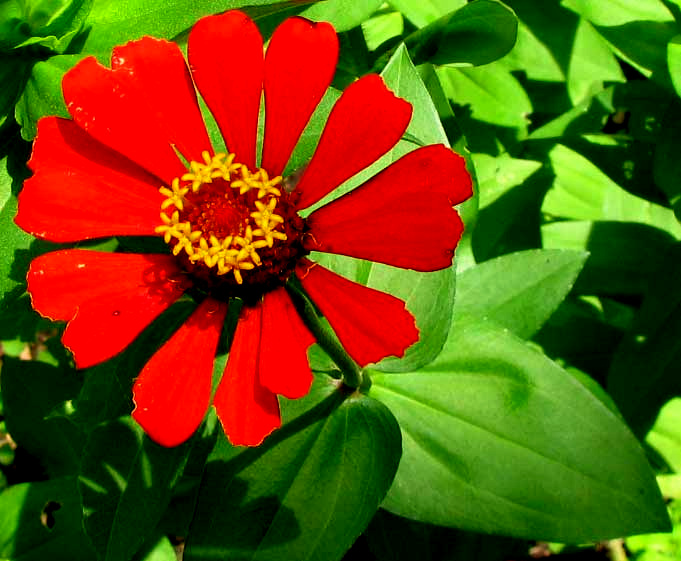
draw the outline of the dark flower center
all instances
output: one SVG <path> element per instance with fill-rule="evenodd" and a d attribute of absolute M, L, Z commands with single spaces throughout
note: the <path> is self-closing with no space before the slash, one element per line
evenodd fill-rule
<path fill-rule="evenodd" d="M 243 164 L 236 162 L 233 154 L 216 154 L 212 158 L 208 152 L 203 152 L 204 163 L 190 161 L 190 171 L 172 181 L 170 187 L 161 187 L 160 192 L 166 197 L 161 206 L 162 225 L 155 232 L 162 234 L 183 267 L 193 278 L 197 287 L 218 298 L 238 296 L 248 301 L 259 299 L 263 293 L 282 285 L 291 274 L 297 260 L 307 253 L 300 244 L 305 225 L 291 201 L 289 195 L 281 186 L 282 177 L 270 178 L 263 168 L 252 172 Z"/>

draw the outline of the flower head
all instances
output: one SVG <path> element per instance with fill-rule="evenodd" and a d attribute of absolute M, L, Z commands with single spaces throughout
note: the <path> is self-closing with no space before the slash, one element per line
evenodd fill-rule
<path fill-rule="evenodd" d="M 30 165 L 34 173 L 21 192 L 16 222 L 28 232 L 51 241 L 68 242 L 111 236 L 156 236 L 168 244 L 165 254 L 107 253 L 78 249 L 59 250 L 35 258 L 28 273 L 28 287 L 35 309 L 46 317 L 67 322 L 62 341 L 72 351 L 77 367 L 85 368 L 115 356 L 187 290 L 199 303 L 192 315 L 150 359 L 134 384 L 135 418 L 153 439 L 167 447 L 183 442 L 196 430 L 210 404 L 214 357 L 229 304 L 237 298 L 243 302 L 224 374 L 212 402 L 232 444 L 256 445 L 280 424 L 278 394 L 294 399 L 307 394 L 312 378 L 305 351 L 314 341 L 285 288 L 294 277 L 329 322 L 351 357 L 362 366 L 392 355 L 401 356 L 419 337 L 413 318 L 400 299 L 350 281 L 307 259 L 311 251 L 336 253 L 426 272 L 449 267 L 463 227 L 453 206 L 471 196 L 471 182 L 462 158 L 443 145 L 424 146 L 406 155 L 362 185 L 302 218 L 300 212 L 321 200 L 336 187 L 377 160 L 398 142 L 410 121 L 411 105 L 391 93 L 378 75 L 367 75 L 350 85 L 335 104 L 315 152 L 293 187 L 281 177 L 300 135 L 332 80 L 338 54 L 338 41 L 332 26 L 295 17 L 284 21 L 275 32 L 263 58 L 263 41 L 254 23 L 239 10 L 201 19 L 189 34 L 188 66 L 176 44 L 147 37 L 114 49 L 110 69 L 87 57 L 64 76 L 63 91 L 71 119 L 49 117 L 40 121 Z M 199 109 L 195 86 L 207 104 L 222 133 L 225 146 L 215 148 L 210 141 Z M 261 162 L 256 161 L 258 120 L 264 91 L 265 119 Z"/>

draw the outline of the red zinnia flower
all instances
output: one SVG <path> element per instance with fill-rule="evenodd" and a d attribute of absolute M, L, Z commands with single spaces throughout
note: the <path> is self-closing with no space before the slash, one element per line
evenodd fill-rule
<path fill-rule="evenodd" d="M 113 50 L 111 70 L 102 66 L 92 57 L 82 60 L 63 78 L 63 93 L 72 119 L 42 118 L 29 165 L 34 173 L 20 194 L 17 224 L 37 237 L 62 243 L 111 236 L 162 236 L 171 250 L 166 254 L 109 253 L 78 249 L 51 252 L 34 259 L 27 277 L 34 308 L 47 317 L 68 322 L 62 339 L 81 369 L 113 357 L 188 289 L 202 300 L 192 315 L 151 358 L 134 384 L 135 418 L 154 440 L 169 447 L 183 442 L 195 431 L 209 408 L 214 357 L 230 297 L 244 300 L 224 375 L 212 402 L 232 444 L 255 445 L 281 424 L 277 394 L 296 399 L 308 393 L 312 377 L 305 352 L 313 340 L 283 286 L 293 274 L 330 323 L 347 352 L 362 366 L 390 355 L 400 355 L 419 338 L 413 318 L 399 299 L 345 279 L 305 258 L 313 249 L 424 271 L 449 267 L 463 226 L 453 206 L 471 196 L 471 182 L 462 158 L 443 145 L 426 146 L 411 152 L 361 186 L 302 219 L 299 214 L 392 148 L 404 133 L 411 116 L 411 105 L 392 94 L 378 75 L 365 76 L 348 87 L 333 108 L 314 154 L 294 188 L 280 177 L 300 135 L 332 79 L 338 55 L 338 40 L 332 26 L 295 17 L 285 21 L 275 32 L 263 58 L 263 41 L 254 23 L 240 11 L 202 18 L 190 33 L 188 47 L 189 70 L 176 43 L 146 37 Z M 220 128 L 229 153 L 215 153 L 202 120 L 194 85 L 198 88 Z M 260 168 L 256 167 L 256 140 L 262 91 L 266 115 Z"/>

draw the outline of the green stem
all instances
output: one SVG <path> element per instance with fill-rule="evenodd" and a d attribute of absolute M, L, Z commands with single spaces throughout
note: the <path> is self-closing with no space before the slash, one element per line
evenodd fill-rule
<path fill-rule="evenodd" d="M 362 370 L 348 354 L 335 335 L 320 319 L 313 305 L 301 289 L 293 283 L 288 284 L 289 292 L 306 325 L 310 330 L 317 342 L 341 370 L 343 383 L 347 387 L 353 390 L 359 388 L 363 380 Z"/>

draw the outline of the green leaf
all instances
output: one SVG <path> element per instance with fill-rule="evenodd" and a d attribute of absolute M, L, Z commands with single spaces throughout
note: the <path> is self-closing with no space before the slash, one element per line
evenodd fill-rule
<path fill-rule="evenodd" d="M 184 0 L 120 0 L 113 2 L 106 0 L 94 0 L 92 8 L 84 24 L 85 39 L 82 48 L 82 53 L 93 54 L 105 53 L 115 46 L 148 35 L 161 38 L 171 39 L 189 28 L 201 17 L 237 8 L 267 6 L 278 4 L 283 4 L 289 7 L 291 3 L 280 0 L 201 0 L 189 3 Z"/>
<path fill-rule="evenodd" d="M 387 408 L 373 399 L 357 394 L 345 398 L 327 381 L 321 394 L 328 396 L 316 406 L 289 422 L 267 439 L 260 447 L 251 449 L 231 448 L 224 439 L 218 442 L 218 453 L 207 465 L 195 514 L 184 554 L 185 561 L 210 560 L 267 560 L 334 561 L 340 559 L 368 524 L 391 483 L 398 464 L 401 450 L 399 428 Z M 310 402 L 306 399 L 295 404 L 299 407 Z"/>
<path fill-rule="evenodd" d="M 681 398 L 676 397 L 670 400 L 662 407 L 651 430 L 646 436 L 646 442 L 654 448 L 664 459 L 673 472 L 681 473 L 681 433 L 678 428 L 681 427 Z"/>
<path fill-rule="evenodd" d="M 138 375 L 155 350 L 159 348 L 177 329 L 187 318 L 195 307 L 192 302 L 183 300 L 176 303 L 163 313 L 135 339 L 125 351 L 111 359 L 85 370 L 83 387 L 74 402 L 75 412 L 71 419 L 85 430 L 89 430 L 100 423 L 112 420 L 130 413 L 133 409 L 132 392 L 133 379 Z"/>
<path fill-rule="evenodd" d="M 9 118 L 10 122 L 14 117 L 14 107 L 22 92 L 29 74 L 31 61 L 27 57 L 10 54 L 0 54 L 0 83 L 4 84 L 0 92 L 0 128 Z"/>
<path fill-rule="evenodd" d="M 669 527 L 665 506 L 641 447 L 622 421 L 598 397 L 544 355 L 496 325 L 484 322 L 455 324 L 441 355 L 432 363 L 417 372 L 398 375 L 374 375 L 370 395 L 386 404 L 397 418 L 403 433 L 403 459 L 383 507 L 397 514 L 425 522 L 484 532 L 568 543 L 578 543 L 652 531 L 666 531 Z"/>
<path fill-rule="evenodd" d="M 40 362 L 20 360 L 4 356 L 1 377 L 5 419 L 8 431 L 20 446 L 38 458 L 52 476 L 73 475 L 77 474 L 83 442 L 83 437 L 77 427 L 64 418 L 47 418 L 50 414 L 61 402 L 71 399 L 77 394 L 81 381 L 78 375 L 73 371 L 59 369 Z"/>
<path fill-rule="evenodd" d="M 69 117 L 63 98 L 61 84 L 64 73 L 84 57 L 81 55 L 56 55 L 34 65 L 23 93 L 17 103 L 15 116 L 22 128 L 22 135 L 24 139 L 31 140 L 35 137 L 37 121 L 42 117 L 50 115 L 56 115 L 64 117 Z"/>
<path fill-rule="evenodd" d="M 570 98 L 574 104 L 588 98 L 593 91 L 602 90 L 604 82 L 625 82 L 625 77 L 608 44 L 589 22 L 580 18 L 575 33 L 574 42 L 572 46 L 570 61 L 567 71 L 567 85 Z"/>
<path fill-rule="evenodd" d="M 472 247 L 477 261 L 484 261 L 496 256 L 540 245 L 540 220 L 539 222 L 541 200 L 553 177 L 543 168 L 540 161 L 514 159 L 505 154 L 496 158 L 483 154 L 475 154 L 474 159 L 479 176 L 481 207 L 472 235 Z"/>
<path fill-rule="evenodd" d="M 458 293 L 454 309 L 454 316 L 458 322 L 464 318 L 489 318 L 507 328 L 520 337 L 526 339 L 532 337 L 556 309 L 571 289 L 587 257 L 586 252 L 558 250 L 530 250 L 502 256 L 463 271 L 458 278 Z"/>
<path fill-rule="evenodd" d="M 562 0 L 561 4 L 578 13 L 595 24 L 601 26 L 615 26 L 625 24 L 637 20 L 642 21 L 663 22 L 671 20 L 672 16 L 662 0 L 602 0 L 595 2 L 588 0 Z"/>
<path fill-rule="evenodd" d="M 681 293 L 678 289 L 678 280 L 681 273 L 681 251 L 678 246 L 663 256 L 667 266 L 658 272 L 649 288 L 632 329 L 628 332 L 613 358 L 608 378 L 608 390 L 635 433 L 643 435 L 652 425 L 661 406 L 671 397 L 681 394 L 681 378 L 678 374 L 681 361 Z"/>
<path fill-rule="evenodd" d="M 681 163 L 678 156 L 681 151 L 681 141 L 678 134 L 677 127 L 678 121 L 681 116 L 681 106 L 677 103 L 671 105 L 663 119 L 658 141 L 655 147 L 653 163 L 653 177 L 657 185 L 664 192 L 673 208 L 677 219 L 681 222 L 681 184 L 678 179 L 681 172 Z"/>
<path fill-rule="evenodd" d="M 653 279 L 665 265 L 665 255 L 677 241 L 665 231 L 647 225 L 633 222 L 581 221 L 560 221 L 544 225 L 542 229 L 543 246 L 547 248 L 558 248 L 589 251 L 590 255 L 575 286 L 575 291 L 582 294 L 642 294 Z"/>
<path fill-rule="evenodd" d="M 592 300 L 586 301 L 582 298 L 567 298 L 532 340 L 541 346 L 545 353 L 555 359 L 587 372 L 601 380 L 605 379 L 613 355 L 623 336 L 624 328 L 614 321 L 609 309 L 612 304 L 605 306 L 603 298 L 596 302 Z"/>
<path fill-rule="evenodd" d="M 675 35 L 669 42 L 667 46 L 667 60 L 670 76 L 677 95 L 681 97 L 681 35 Z"/>
<path fill-rule="evenodd" d="M 167 536 L 161 536 L 153 545 L 153 546 L 146 551 L 143 556 L 137 556 L 133 561 L 177 561 L 178 555 Z"/>
<path fill-rule="evenodd" d="M 457 64 L 478 66 L 492 62 L 500 58 L 510 51 L 515 42 L 517 33 L 517 20 L 513 11 L 501 3 L 493 0 L 474 0 L 452 13 L 448 14 L 408 36 L 405 42 L 416 65 L 428 62 L 439 65 L 448 64 Z"/>
<path fill-rule="evenodd" d="M 424 27 L 450 12 L 454 9 L 458 10 L 466 4 L 466 0 L 391 0 L 389 3 L 393 8 L 400 12 L 417 27 Z"/>
<path fill-rule="evenodd" d="M 647 74 L 665 83 L 669 81 L 667 66 L 667 45 L 671 38 L 678 33 L 678 27 L 670 11 L 661 0 L 606 0 L 598 2 L 590 2 L 586 0 L 566 0 L 562 4 L 575 11 L 594 24 L 599 33 L 610 43 L 623 58 Z"/>
<path fill-rule="evenodd" d="M 491 65 L 478 68 L 440 68 L 438 73 L 447 96 L 455 103 L 462 106 L 470 106 L 471 117 L 477 121 L 503 127 L 520 129 L 521 134 L 526 131 L 528 122 L 527 117 L 532 111 L 532 105 L 525 91 L 509 71 L 498 65 Z"/>
<path fill-rule="evenodd" d="M 579 220 L 613 220 L 629 222 L 639 222 L 667 230 L 677 237 L 681 237 L 681 227 L 675 218 L 671 210 L 646 201 L 626 192 L 592 163 L 579 153 L 559 144 L 550 151 L 549 156 L 556 178 L 552 189 L 548 192 L 541 211 L 551 215 Z"/>
<path fill-rule="evenodd" d="M 0 495 L 0 558 L 4 561 L 38 561 L 67 559 L 71 561 L 91 561 L 96 556 L 83 532 L 81 521 L 82 512 L 75 478 L 60 478 L 43 482 L 25 483 L 11 486 Z"/>
<path fill-rule="evenodd" d="M 181 474 L 187 458 L 188 444 L 173 448 L 165 448 L 152 442 L 131 418 L 123 418 L 99 426 L 92 432 L 84 450 L 78 485 L 82 498 L 85 515 L 84 527 L 101 559 L 105 561 L 127 561 L 153 532 L 170 500 L 171 489 Z"/>

